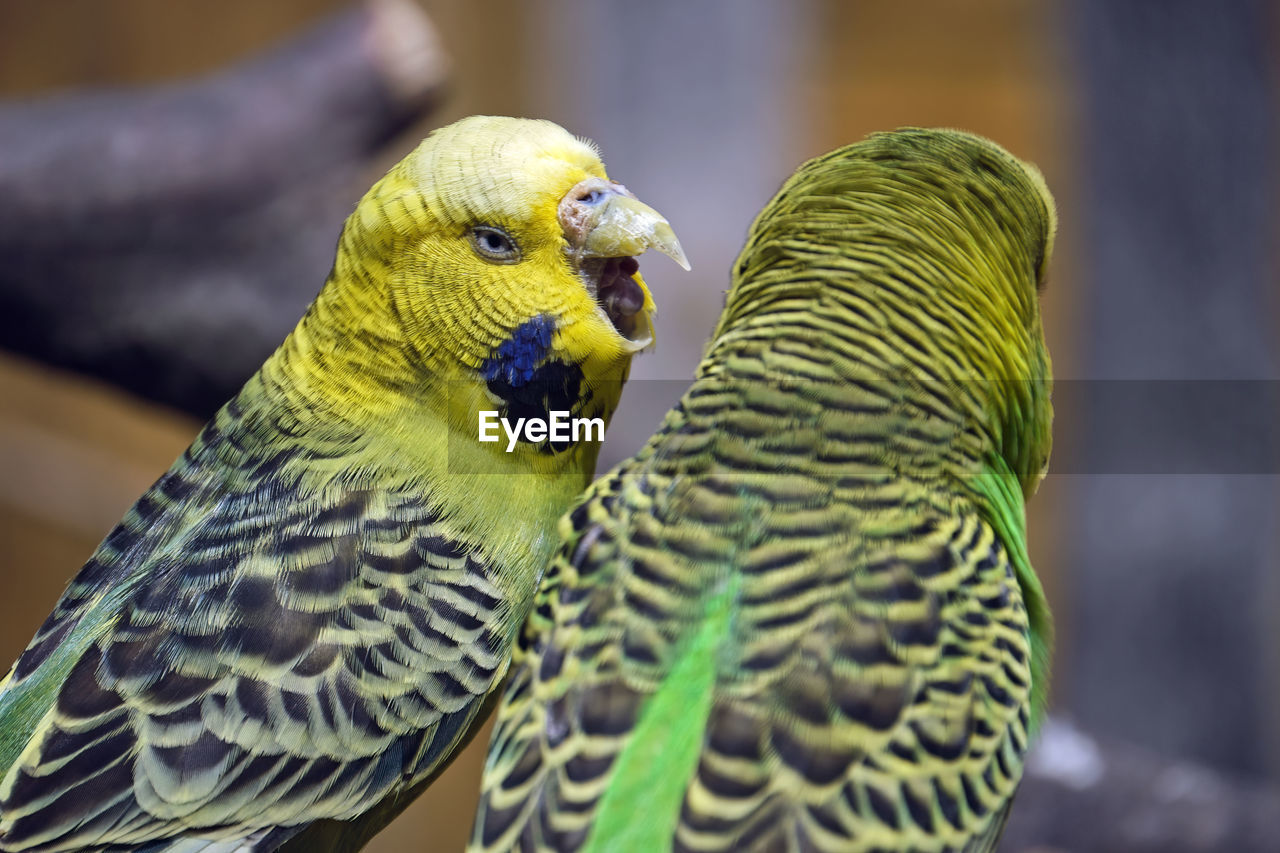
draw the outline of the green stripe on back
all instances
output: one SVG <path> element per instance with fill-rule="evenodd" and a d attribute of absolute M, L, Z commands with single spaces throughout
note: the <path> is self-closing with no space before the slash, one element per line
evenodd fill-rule
<path fill-rule="evenodd" d="M 630 740 L 618 758 L 609 787 L 601 798 L 598 816 L 583 853 L 650 853 L 670 848 L 686 787 L 696 768 L 711 707 L 717 675 L 717 650 L 728 633 L 741 580 L 735 574 L 725 587 L 706 602 L 701 628 L 684 646 L 657 692 L 648 700 Z"/>

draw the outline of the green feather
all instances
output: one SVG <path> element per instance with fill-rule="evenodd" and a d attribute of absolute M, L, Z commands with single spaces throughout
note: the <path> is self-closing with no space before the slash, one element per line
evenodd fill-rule
<path fill-rule="evenodd" d="M 1029 637 L 1032 659 L 1032 702 L 1029 727 L 1032 737 L 1037 733 L 1047 710 L 1049 682 L 1049 665 L 1052 651 L 1053 633 L 1052 620 L 1042 586 L 1030 563 L 1025 543 L 1025 511 L 1019 478 L 1011 472 L 1001 458 L 996 457 L 984 474 L 973 481 L 973 489 L 985 498 L 985 515 L 1007 549 L 1029 616 Z"/>
<path fill-rule="evenodd" d="M 740 589 L 740 580 L 735 575 L 725 588 L 708 598 L 697 633 L 687 642 L 671 665 L 661 688 L 649 700 L 627 746 L 618 758 L 613 776 L 620 781 L 610 787 L 600 802 L 598 818 L 583 853 L 641 853 L 662 849 L 673 834 L 685 788 L 694 771 L 702 745 L 702 734 L 710 713 L 717 673 L 717 651 L 728 635 L 735 602 Z"/>

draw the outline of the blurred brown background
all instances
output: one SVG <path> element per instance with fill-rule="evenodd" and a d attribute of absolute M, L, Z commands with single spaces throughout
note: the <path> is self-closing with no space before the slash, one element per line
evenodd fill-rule
<path fill-rule="evenodd" d="M 423 0 L 453 64 L 447 100 L 391 142 L 365 172 L 365 186 L 433 127 L 476 112 L 545 116 L 599 143 L 611 173 L 671 219 L 694 266 L 690 275 L 657 257 L 643 264 L 659 305 L 658 350 L 641 358 L 608 443 L 606 465 L 636 449 L 688 378 L 720 307 L 729 265 L 753 214 L 801 159 L 880 130 L 909 124 L 957 126 L 988 135 L 1042 168 L 1060 204 L 1060 238 L 1043 310 L 1057 377 L 1071 379 L 1276 379 L 1275 254 L 1266 247 L 1275 233 L 1275 11 L 1266 3 L 1223 3 L 1199 20 L 1188 4 L 1008 0 L 624 2 Z M 1280 775 L 1277 606 L 1274 470 L 1201 477 L 1090 468 L 1088 437 L 1108 430 L 1105 412 L 1087 410 L 1089 394 L 1066 391 L 1058 404 L 1059 461 L 1030 509 L 1032 555 L 1058 617 L 1054 705 L 1089 728 L 1256 779 Z M 0 354 L 0 541 L 6 592 L 0 599 L 0 659 L 15 657 L 76 569 L 123 511 L 192 439 L 199 421 L 85 378 Z M 203 74 L 271 47 L 346 5 L 335 0 L 189 0 L 64 0 L 52 4 L 0 0 L 0 98 L 28 99 L 72 89 L 153 84 Z M 371 850 L 459 849 L 467 832 L 484 736 L 431 791 L 372 845 Z M 287 331 L 322 281 L 317 277 L 279 322 Z M 1176 53 L 1183 67 L 1160 65 Z M 1183 657 L 1179 643 L 1203 654 Z"/>

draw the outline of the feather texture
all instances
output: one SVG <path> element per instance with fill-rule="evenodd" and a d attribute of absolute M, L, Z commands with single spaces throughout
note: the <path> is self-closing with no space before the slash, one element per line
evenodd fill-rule
<path fill-rule="evenodd" d="M 294 839 L 299 849 L 355 849 L 412 799 L 463 743 L 506 667 L 511 646 L 553 544 L 554 521 L 590 479 L 598 446 L 523 441 L 513 450 L 477 442 L 477 411 L 570 409 L 576 414 L 609 418 L 653 304 L 631 260 L 627 280 L 606 283 L 632 295 L 625 317 L 606 306 L 581 246 L 595 233 L 661 219 L 622 190 L 630 215 L 622 225 L 605 214 L 587 230 L 565 221 L 584 180 L 612 188 L 594 149 L 549 122 L 479 117 L 439 130 L 370 190 L 345 225 L 331 277 L 295 331 L 164 476 L 139 500 L 77 575 L 0 689 L 0 850 L 274 850 Z M 492 370 L 519 355 L 520 371 Z"/>
<path fill-rule="evenodd" d="M 692 386 L 642 451 L 596 482 L 560 526 L 561 541 L 520 640 L 488 756 L 471 850 L 644 851 L 988 851 L 994 847 L 1021 773 L 1022 757 L 1042 709 L 1049 635 L 1047 610 L 1026 553 L 1022 503 L 1043 472 L 1049 449 L 1048 365 L 1036 302 L 1055 227 L 1052 202 L 1038 174 L 987 140 L 952 131 L 909 130 L 874 136 L 803 165 L 756 220 L 737 264 L 722 320 Z"/>

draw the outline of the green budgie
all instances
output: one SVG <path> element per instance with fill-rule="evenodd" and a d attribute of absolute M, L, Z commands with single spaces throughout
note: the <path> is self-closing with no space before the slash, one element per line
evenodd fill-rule
<path fill-rule="evenodd" d="M 733 272 L 725 310 L 691 387 L 642 451 L 596 482 L 560 524 L 561 546 L 549 567 L 520 640 L 489 752 L 471 850 L 584 851 L 990 851 L 998 839 L 1020 777 L 1023 754 L 1044 710 L 1050 637 L 1049 612 L 1025 545 L 1024 504 L 1045 471 L 1051 440 L 1050 371 L 1037 302 L 1056 230 L 1053 202 L 1039 173 L 987 140 L 957 131 L 909 129 L 877 135 L 803 164 L 757 218 Z"/>
<path fill-rule="evenodd" d="M 685 261 L 668 222 L 607 176 L 595 148 L 548 121 L 475 116 L 436 131 L 369 191 L 344 226 L 331 277 L 296 329 L 97 549 L 0 686 L 0 851 L 200 851 L 355 850 L 420 791 L 459 748 L 508 668 L 509 654 L 555 542 L 555 523 L 590 481 L 599 446 L 584 439 L 480 442 L 477 424 L 487 410 L 526 419 L 560 410 L 602 422 L 612 415 L 633 354 L 649 342 L 652 301 L 632 256 L 652 247 Z"/>

